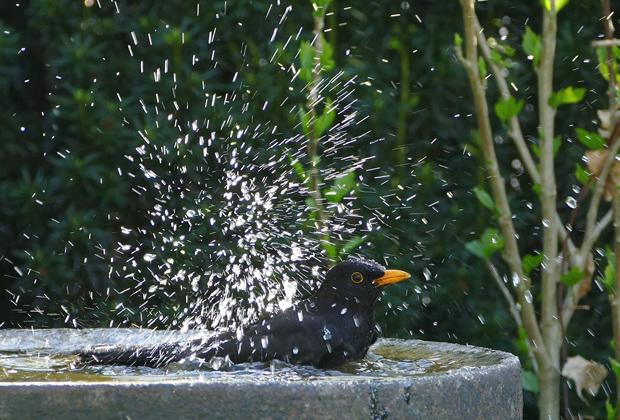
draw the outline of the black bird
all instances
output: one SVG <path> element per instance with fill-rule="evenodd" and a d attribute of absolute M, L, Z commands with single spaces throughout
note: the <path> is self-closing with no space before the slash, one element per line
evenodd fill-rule
<path fill-rule="evenodd" d="M 165 344 L 152 347 L 102 347 L 81 353 L 80 357 L 83 362 L 90 364 L 140 365 L 157 367 L 194 356 L 206 360 L 216 357 L 225 357 L 234 363 L 265 361 L 277 359 L 295 364 L 312 365 L 324 368 L 334 367 L 348 361 L 363 358 L 378 336 L 374 323 L 373 310 L 382 287 L 410 278 L 409 273 L 398 270 L 387 270 L 375 262 L 359 259 L 349 259 L 335 266 L 328 271 L 320 288 L 311 296 L 285 311 L 277 313 L 250 326 L 239 336 L 233 332 L 227 332 L 212 337 L 185 342 Z"/>

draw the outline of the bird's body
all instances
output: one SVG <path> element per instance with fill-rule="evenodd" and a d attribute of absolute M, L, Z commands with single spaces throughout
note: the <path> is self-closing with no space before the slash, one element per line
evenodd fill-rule
<path fill-rule="evenodd" d="M 348 361 L 364 358 L 370 345 L 376 341 L 378 335 L 375 328 L 373 310 L 382 285 L 396 282 L 409 277 L 407 273 L 397 270 L 386 270 L 377 264 L 362 260 L 347 260 L 328 271 L 324 282 L 316 293 L 291 308 L 266 318 L 248 327 L 240 334 L 229 332 L 189 342 L 166 344 L 153 347 L 120 348 L 101 348 L 81 354 L 81 359 L 88 363 L 160 366 L 191 357 L 208 360 L 214 357 L 225 357 L 234 363 L 265 361 L 277 359 L 295 364 L 312 365 L 325 368 L 334 367 Z"/>

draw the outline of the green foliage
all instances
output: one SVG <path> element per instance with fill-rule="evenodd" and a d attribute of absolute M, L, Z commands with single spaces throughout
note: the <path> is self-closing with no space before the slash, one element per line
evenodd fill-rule
<path fill-rule="evenodd" d="M 544 259 L 544 254 L 526 254 L 522 259 L 522 268 L 525 275 L 529 276 L 533 270 L 540 266 Z"/>
<path fill-rule="evenodd" d="M 479 76 L 483 79 L 487 78 L 488 72 L 485 59 L 483 57 L 479 57 L 478 60 L 478 66 Z"/>
<path fill-rule="evenodd" d="M 597 133 L 588 131 L 580 128 L 575 129 L 577 136 L 578 140 L 587 148 L 591 150 L 598 150 L 604 148 L 606 143 L 604 139 Z"/>
<path fill-rule="evenodd" d="M 495 205 L 492 198 L 491 197 L 485 190 L 479 187 L 474 187 L 472 190 L 474 193 L 479 202 L 485 207 L 490 210 L 494 211 L 495 209 Z"/>
<path fill-rule="evenodd" d="M 558 153 L 562 144 L 561 137 L 557 135 L 554 139 L 553 144 L 553 150 L 554 158 Z M 540 157 L 541 155 L 540 149 L 539 145 L 535 144 L 531 145 L 533 153 L 536 157 Z"/>
<path fill-rule="evenodd" d="M 535 67 L 539 67 L 538 66 L 540 62 L 540 57 L 542 46 L 541 37 L 533 31 L 531 29 L 529 26 L 526 26 L 526 31 L 522 43 L 522 47 L 526 54 L 533 60 Z"/>
<path fill-rule="evenodd" d="M 503 238 L 497 229 L 487 228 L 482 235 L 479 240 L 470 241 L 466 243 L 466 249 L 473 254 L 482 259 L 487 260 L 493 256 L 497 252 L 503 249 L 505 242 Z"/>
<path fill-rule="evenodd" d="M 569 271 L 561 275 L 560 280 L 563 283 L 568 287 L 574 286 L 582 280 L 584 275 L 583 271 L 577 267 L 572 267 Z"/>
<path fill-rule="evenodd" d="M 354 170 L 336 178 L 333 184 L 324 194 L 325 198 L 328 202 L 335 203 L 340 203 L 343 199 L 345 197 L 355 190 L 357 186 L 356 178 Z"/>
<path fill-rule="evenodd" d="M 563 104 L 571 104 L 580 102 L 583 98 L 586 92 L 585 88 L 576 88 L 569 86 L 565 88 L 551 94 L 549 98 L 549 105 L 555 108 Z"/>
<path fill-rule="evenodd" d="M 607 47 L 597 47 L 596 51 L 598 62 L 599 63 L 597 67 L 601 75 L 605 80 L 609 81 L 609 76 L 610 74 L 608 66 L 608 57 L 607 53 L 608 49 Z M 617 46 L 612 46 L 612 65 L 616 80 L 620 80 L 620 73 L 618 73 L 618 66 L 617 64 L 620 59 L 620 48 Z"/>
<path fill-rule="evenodd" d="M 539 384 L 538 379 L 535 373 L 531 371 L 527 370 L 522 370 L 522 385 L 524 390 L 537 394 L 539 391 Z"/>
<path fill-rule="evenodd" d="M 313 70 L 314 64 L 315 50 L 311 43 L 307 41 L 302 41 L 300 45 L 299 51 L 300 63 L 300 73 L 299 75 L 300 79 L 307 83 L 311 82 L 313 78 Z"/>
<path fill-rule="evenodd" d="M 332 126 L 336 116 L 336 110 L 335 106 L 331 100 L 327 98 L 324 108 L 322 112 L 316 119 L 314 123 L 314 136 L 317 138 L 321 137 L 328 129 Z"/>
<path fill-rule="evenodd" d="M 598 280 L 604 285 L 606 292 L 610 294 L 615 293 L 615 270 L 616 272 L 615 263 L 615 258 L 614 253 L 612 249 L 606 246 L 605 253 L 606 265 L 601 275 Z"/>
<path fill-rule="evenodd" d="M 327 72 L 332 70 L 335 66 L 334 55 L 334 50 L 332 45 L 321 35 L 322 41 L 322 50 L 320 54 L 320 62 L 323 71 Z"/>
<path fill-rule="evenodd" d="M 576 166 L 574 174 L 577 180 L 583 185 L 587 184 L 589 182 L 590 176 L 590 175 L 585 168 L 581 164 L 577 163 Z"/>
<path fill-rule="evenodd" d="M 524 100 L 518 100 L 511 96 L 507 99 L 498 101 L 495 106 L 495 110 L 496 114 L 501 121 L 505 123 L 506 122 L 513 117 L 518 115 L 524 105 Z"/>
<path fill-rule="evenodd" d="M 569 0 L 541 0 L 541 3 L 547 11 L 551 11 L 552 9 L 552 1 L 554 1 L 555 9 L 556 12 L 558 12 L 564 8 L 569 2 Z"/>
<path fill-rule="evenodd" d="M 616 420 L 618 417 L 618 407 L 613 405 L 610 400 L 609 397 L 605 402 L 605 406 L 606 416 L 607 420 Z"/>

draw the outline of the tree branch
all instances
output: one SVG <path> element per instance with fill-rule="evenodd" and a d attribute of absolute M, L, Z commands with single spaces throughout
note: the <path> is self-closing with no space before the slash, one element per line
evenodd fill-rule
<path fill-rule="evenodd" d="M 545 257 L 544 268 L 542 272 L 542 307 L 541 327 L 550 354 L 553 355 L 552 362 L 555 368 L 559 369 L 559 355 L 556 350 L 561 346 L 562 338 L 558 317 L 557 288 L 559 277 L 558 252 L 558 228 L 559 222 L 556 210 L 557 193 L 556 188 L 554 165 L 554 128 L 555 109 L 548 103 L 553 89 L 553 69 L 556 44 L 557 18 L 554 1 L 552 1 L 552 10 L 548 11 L 543 7 L 542 47 L 540 55 L 540 63 L 537 74 L 538 84 L 538 104 L 541 135 L 541 157 L 540 161 L 541 169 L 541 200 L 543 232 L 543 253 Z"/>
<path fill-rule="evenodd" d="M 456 51 L 461 58 L 469 80 L 475 106 L 477 122 L 480 132 L 482 150 L 490 180 L 494 200 L 499 213 L 498 220 L 501 230 L 506 242 L 505 258 L 512 272 L 514 279 L 515 289 L 522 312 L 523 325 L 528 334 L 535 357 L 539 364 L 546 362 L 549 357 L 537 322 L 530 289 L 530 279 L 522 272 L 521 259 L 516 239 L 516 233 L 512 221 L 512 214 L 508 201 L 504 183 L 495 152 L 489 116 L 488 105 L 477 65 L 478 58 L 477 47 L 477 36 L 475 24 L 475 17 L 474 0 L 460 0 L 463 11 L 464 35 L 466 53 L 465 57 L 461 51 Z"/>

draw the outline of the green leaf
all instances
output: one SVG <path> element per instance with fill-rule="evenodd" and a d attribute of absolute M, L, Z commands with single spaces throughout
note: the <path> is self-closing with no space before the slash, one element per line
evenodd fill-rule
<path fill-rule="evenodd" d="M 455 47 L 460 48 L 462 47 L 463 41 L 463 40 L 460 34 L 459 33 L 455 33 L 454 36 L 454 43 Z"/>
<path fill-rule="evenodd" d="M 335 62 L 333 58 L 334 50 L 332 45 L 321 35 L 321 40 L 322 50 L 320 56 L 320 62 L 322 71 L 329 71 L 333 69 L 335 65 Z"/>
<path fill-rule="evenodd" d="M 323 112 L 320 116 L 317 117 L 314 123 L 314 132 L 315 138 L 321 137 L 332 125 L 335 119 L 336 113 L 336 109 L 332 101 L 328 99 L 324 107 Z"/>
<path fill-rule="evenodd" d="M 480 241 L 476 240 L 468 242 L 465 245 L 466 250 L 473 254 L 474 255 L 482 259 L 486 259 L 488 258 L 485 253 L 484 248 L 484 247 Z"/>
<path fill-rule="evenodd" d="M 486 65 L 486 63 L 483 57 L 479 57 L 478 60 L 478 64 L 479 74 L 480 78 L 484 79 L 487 77 L 488 73 Z"/>
<path fill-rule="evenodd" d="M 311 130 L 310 125 L 310 118 L 311 120 L 310 112 L 305 112 L 302 107 L 301 109 L 300 107 L 298 114 L 299 113 L 300 122 L 302 127 L 303 134 L 308 138 L 310 137 Z"/>
<path fill-rule="evenodd" d="M 522 267 L 525 274 L 529 276 L 531 272 L 535 269 L 540 266 L 544 258 L 544 254 L 528 254 L 523 257 L 522 262 Z"/>
<path fill-rule="evenodd" d="M 554 139 L 553 148 L 553 155 L 556 156 L 562 144 L 561 137 L 557 135 Z M 535 155 L 535 156 L 540 158 L 541 154 L 540 148 L 538 144 L 531 144 L 532 150 Z"/>
<path fill-rule="evenodd" d="M 620 362 L 614 358 L 610 357 L 609 359 L 610 363 L 610 366 L 616 377 L 620 379 Z"/>
<path fill-rule="evenodd" d="M 600 73 L 605 80 L 609 81 L 609 72 L 607 60 L 607 47 L 596 47 L 596 52 L 599 63 L 597 67 Z M 618 60 L 620 60 L 620 48 L 616 46 L 612 46 L 612 57 L 613 55 L 612 66 L 613 70 L 616 75 L 616 80 L 620 80 L 620 75 L 618 72 Z"/>
<path fill-rule="evenodd" d="M 609 398 L 608 397 L 605 403 L 606 416 L 607 420 L 617 420 L 618 408 L 614 406 Z"/>
<path fill-rule="evenodd" d="M 613 251 L 607 246 L 605 250 L 605 255 L 607 262 L 606 266 L 601 277 L 599 277 L 599 281 L 603 284 L 607 292 L 611 294 L 615 292 L 615 255 Z"/>
<path fill-rule="evenodd" d="M 312 1 L 313 11 L 313 16 L 317 17 L 321 17 L 325 15 L 326 10 L 332 2 L 332 0 L 314 0 Z"/>
<path fill-rule="evenodd" d="M 555 0 L 555 6 L 556 12 L 558 12 L 568 4 L 569 0 Z M 551 11 L 551 0 L 541 0 L 541 3 L 547 11 Z"/>
<path fill-rule="evenodd" d="M 350 253 L 357 248 L 366 240 L 367 236 L 365 235 L 363 236 L 355 236 L 344 243 L 340 249 L 339 253 L 339 257 L 343 257 Z"/>
<path fill-rule="evenodd" d="M 555 108 L 563 104 L 567 104 L 576 103 L 580 102 L 583 98 L 586 92 L 585 88 L 576 88 L 569 86 L 559 91 L 552 93 L 549 99 L 549 105 Z"/>
<path fill-rule="evenodd" d="M 574 173 L 576 178 L 580 183 L 584 185 L 588 183 L 590 178 L 590 175 L 586 169 L 582 165 L 578 163 L 576 166 L 575 173 Z"/>
<path fill-rule="evenodd" d="M 324 250 L 329 258 L 333 261 L 336 261 L 338 254 L 337 250 L 334 244 L 330 243 L 326 241 L 322 241 L 321 245 Z"/>
<path fill-rule="evenodd" d="M 307 83 L 311 82 L 313 78 L 312 71 L 314 64 L 315 50 L 313 46 L 307 41 L 302 41 L 300 48 L 300 73 L 299 75 L 300 79 Z"/>
<path fill-rule="evenodd" d="M 584 129 L 580 128 L 576 128 L 575 130 L 579 141 L 587 148 L 591 150 L 596 150 L 603 149 L 606 143 L 604 139 L 597 133 L 588 131 Z"/>
<path fill-rule="evenodd" d="M 538 379 L 534 372 L 527 370 L 522 370 L 522 385 L 524 390 L 534 393 L 539 393 L 539 384 Z"/>
<path fill-rule="evenodd" d="M 303 166 L 299 161 L 300 160 L 294 159 L 289 153 L 288 157 L 291 165 L 295 174 L 299 180 L 302 184 L 306 184 L 308 180 L 309 179 Z"/>
<path fill-rule="evenodd" d="M 333 203 L 340 203 L 345 196 L 346 196 L 351 192 L 357 187 L 356 176 L 354 171 L 351 171 L 335 179 L 333 186 L 326 191 L 324 195 L 327 201 Z"/>
<path fill-rule="evenodd" d="M 495 110 L 496 114 L 501 121 L 504 122 L 515 116 L 520 112 L 524 105 L 524 100 L 517 100 L 512 96 L 507 99 L 499 101 L 495 104 Z"/>
<path fill-rule="evenodd" d="M 479 257 L 479 258 L 487 260 L 494 254 L 502 249 L 503 249 L 505 242 L 502 236 L 496 229 L 487 228 L 479 240 L 471 241 L 465 244 L 466 249 L 471 253 Z"/>
<path fill-rule="evenodd" d="M 538 67 L 540 60 L 542 45 L 540 36 L 538 35 L 527 26 L 526 27 L 526 31 L 523 38 L 522 45 L 523 49 L 528 56 L 533 60 L 535 67 Z"/>
<path fill-rule="evenodd" d="M 477 198 L 483 206 L 491 210 L 495 210 L 495 205 L 491 197 L 486 191 L 479 187 L 474 187 L 472 191 L 473 191 Z"/>
<path fill-rule="evenodd" d="M 571 287 L 577 284 L 583 279 L 584 275 L 583 271 L 576 267 L 572 267 L 567 273 L 563 274 L 560 278 L 561 282 L 565 284 L 566 286 Z"/>

